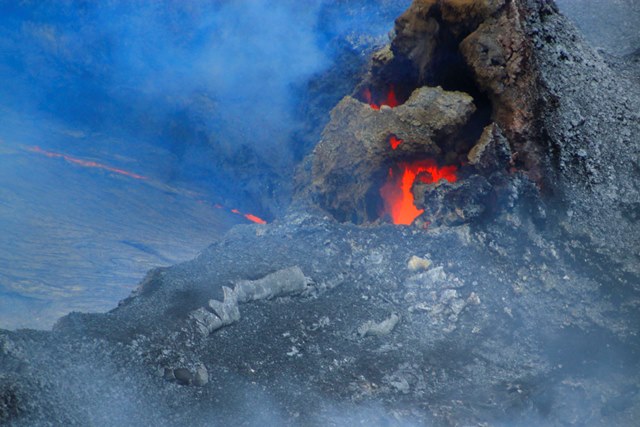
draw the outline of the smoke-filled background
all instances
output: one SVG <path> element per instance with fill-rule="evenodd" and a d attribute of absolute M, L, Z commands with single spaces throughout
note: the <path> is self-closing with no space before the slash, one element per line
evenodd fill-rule
<path fill-rule="evenodd" d="M 295 166 L 317 140 L 330 108 L 351 89 L 370 52 L 386 42 L 394 20 L 408 5 L 410 0 L 278 0 L 172 1 L 153 2 L 61 0 L 53 1 L 0 1 L 0 276 L 0 328 L 36 327 L 48 329 L 57 318 L 70 311 L 104 311 L 128 294 L 149 268 L 187 260 L 235 223 L 249 222 L 248 213 L 270 222 L 288 203 Z M 607 2 L 562 0 L 557 3 L 587 31 L 588 40 L 614 54 L 629 54 L 638 43 L 639 8 L 632 0 Z"/>
<path fill-rule="evenodd" d="M 70 311 L 104 311 L 126 296 L 149 268 L 189 259 L 233 224 L 247 222 L 247 213 L 269 221 L 288 204 L 295 164 L 312 148 L 332 105 L 348 92 L 372 48 L 385 43 L 394 18 L 408 5 L 409 1 L 275 1 L 258 0 L 224 1 L 102 2 L 62 1 L 0 1 L 0 290 L 0 328 L 36 327 L 48 329 L 57 318 Z M 333 84 L 323 83 L 334 72 Z M 336 60 L 348 65 L 336 70 Z"/>

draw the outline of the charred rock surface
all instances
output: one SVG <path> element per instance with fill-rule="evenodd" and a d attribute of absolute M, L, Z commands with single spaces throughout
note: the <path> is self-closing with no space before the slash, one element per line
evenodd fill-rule
<path fill-rule="evenodd" d="M 354 93 L 379 121 L 384 121 L 384 113 L 404 107 L 401 103 L 414 98 L 414 93 L 441 86 L 446 94 L 464 92 L 473 104 L 473 115 L 467 115 L 449 126 L 449 138 L 438 141 L 439 152 L 427 149 L 405 153 L 405 159 L 418 160 L 429 157 L 441 164 L 463 166 L 463 160 L 478 140 L 484 127 L 491 124 L 498 126 L 505 135 L 514 152 L 514 159 L 533 180 L 542 181 L 543 167 L 546 159 L 540 154 L 544 147 L 534 119 L 543 91 L 537 87 L 538 73 L 533 57 L 532 46 L 524 31 L 522 16 L 527 13 L 522 3 L 499 1 L 447 1 L 425 0 L 416 2 L 396 21 L 395 35 L 390 45 L 373 56 L 370 70 Z M 351 157 L 348 146 L 361 144 L 364 139 L 382 147 L 394 129 L 389 129 L 385 135 L 365 131 L 355 139 L 342 125 L 344 112 L 339 105 L 334 111 L 322 139 L 311 156 L 311 180 L 314 185 L 342 172 L 340 165 L 335 172 L 332 167 L 337 162 L 326 160 L 341 158 L 343 163 L 364 161 L 385 171 L 394 160 L 388 153 L 392 150 L 359 153 L 359 157 Z M 370 206 L 340 203 L 342 199 L 354 193 L 352 186 L 337 181 L 311 188 L 312 194 L 318 195 L 317 202 L 339 219 L 370 223 L 373 219 Z M 349 175 L 354 182 L 371 182 L 371 171 L 352 170 Z M 416 136 L 408 135 L 408 139 L 401 138 L 405 146 Z M 389 92 L 386 100 L 380 100 L 380 93 Z M 428 101 L 436 108 L 440 98 Z M 426 111 L 431 108 L 428 103 L 419 106 Z M 429 124 L 428 111 L 422 123 Z M 351 123 L 359 121 L 357 117 L 348 119 Z M 372 128 L 361 121 L 360 125 L 367 129 Z M 364 200 L 361 193 L 356 191 L 359 200 Z"/>
<path fill-rule="evenodd" d="M 471 97 L 460 92 L 447 92 L 441 89 L 425 87 L 415 91 L 404 104 L 394 109 L 382 107 L 380 111 L 373 110 L 369 105 L 351 97 L 344 98 L 332 112 L 332 120 L 325 129 L 321 144 L 313 154 L 312 174 L 313 178 L 311 193 L 317 202 L 340 220 L 348 220 L 358 223 L 375 221 L 378 217 L 376 200 L 386 172 L 394 160 L 418 156 L 438 156 L 442 154 L 440 146 L 454 139 L 475 110 Z M 394 150 L 389 142 L 392 137 L 404 141 Z"/>
<path fill-rule="evenodd" d="M 237 226 L 192 261 L 150 272 L 131 296 L 108 314 L 72 314 L 61 319 L 52 332 L 0 331 L 0 422 L 12 425 L 354 425 L 635 425 L 640 415 L 640 292 L 637 251 L 638 149 L 640 95 L 634 81 L 623 78 L 585 44 L 551 3 L 538 1 L 452 1 L 418 1 L 397 23 L 420 39 L 446 22 L 449 39 L 486 40 L 482 29 L 501 21 L 524 38 L 527 63 L 535 67 L 536 108 L 520 115 L 519 108 L 498 86 L 482 85 L 467 90 L 428 83 L 438 72 L 428 61 L 408 73 L 416 87 L 395 85 L 398 106 L 386 108 L 380 100 L 389 101 L 374 72 L 338 106 L 313 157 L 306 160 L 307 190 L 282 219 L 267 225 Z M 395 160 L 407 160 L 418 153 L 465 160 L 454 181 L 417 180 L 411 187 L 417 207 L 424 211 L 412 228 L 382 223 L 355 225 L 373 220 L 369 207 L 361 205 Z M 395 75 L 393 58 L 423 58 L 425 53 L 393 46 L 376 57 L 383 71 Z M 534 143 L 533 160 L 545 179 L 540 183 L 520 155 Z M 471 128 L 474 138 L 456 146 L 449 138 Z M 352 167 L 360 175 L 349 177 L 347 155 L 360 156 Z M 388 133 L 407 139 L 393 150 Z M 511 90 L 517 93 L 530 83 L 515 79 Z M 331 179 L 355 194 L 342 195 Z M 489 121 L 473 112 L 490 108 Z M 485 71 L 481 65 L 467 70 L 478 75 Z M 462 11 L 473 19 L 459 21 Z M 371 101 L 361 98 L 368 87 Z"/>
<path fill-rule="evenodd" d="M 280 224 L 237 227 L 193 261 L 152 274 L 136 295 L 108 314 L 73 314 L 62 319 L 52 333 L 2 332 L 3 421 L 18 425 L 37 424 L 45 420 L 71 424 L 126 425 L 134 420 L 163 425 L 256 424 L 341 425 L 353 421 L 448 425 L 510 422 L 588 425 L 631 425 L 638 412 L 638 293 L 617 297 L 606 292 L 613 283 L 603 283 L 575 265 L 572 247 L 542 239 L 531 222 L 516 214 L 498 229 L 474 233 L 466 226 L 433 230 L 429 233 L 396 226 L 364 227 L 338 223 L 316 213 L 291 212 Z M 204 310 L 224 325 L 206 329 L 196 314 Z M 234 316 L 222 309 L 231 300 Z M 611 282 L 625 280 L 613 275 Z"/>
<path fill-rule="evenodd" d="M 636 248 L 640 239 L 636 212 L 640 199 L 636 183 L 638 175 L 639 89 L 633 71 L 633 59 L 607 61 L 591 49 L 551 2 L 488 0 L 418 0 L 396 21 L 395 34 L 390 45 L 373 56 L 369 71 L 351 97 L 347 97 L 334 110 L 322 138 L 302 169 L 298 196 L 309 199 L 341 221 L 368 223 L 387 220 L 388 200 L 381 189 L 385 176 L 402 173 L 404 167 L 394 167 L 428 159 L 439 167 L 452 167 L 457 175 L 448 182 L 479 176 L 491 186 L 487 194 L 467 195 L 468 200 L 501 199 L 501 184 L 494 183 L 527 178 L 532 182 L 526 188 L 539 188 L 541 217 L 553 214 L 549 227 L 559 226 L 571 235 L 579 235 L 598 246 L 600 255 L 637 274 L 639 262 Z M 407 110 L 404 104 L 418 93 L 436 89 L 444 94 L 413 106 L 425 111 L 421 124 L 435 130 L 428 111 L 438 107 L 440 100 L 465 95 L 474 108 L 449 123 L 445 139 L 426 132 L 418 137 L 389 117 L 403 117 Z M 440 186 L 437 177 L 428 180 L 427 185 L 412 185 L 405 198 L 418 201 L 413 220 L 397 223 L 421 225 L 451 222 L 434 214 L 441 208 L 419 205 L 436 186 L 441 194 L 462 184 Z M 479 166 L 472 161 L 487 140 L 486 126 L 499 136 L 511 158 L 492 167 Z M 415 167 L 411 179 L 419 184 L 421 169 Z M 398 149 L 389 146 L 390 137 L 401 139 Z M 486 193 L 486 185 L 479 185 L 478 192 Z M 433 144 L 419 142 L 429 137 Z M 617 70 L 609 65 L 618 62 Z M 460 207 L 452 205 L 446 212 Z"/>

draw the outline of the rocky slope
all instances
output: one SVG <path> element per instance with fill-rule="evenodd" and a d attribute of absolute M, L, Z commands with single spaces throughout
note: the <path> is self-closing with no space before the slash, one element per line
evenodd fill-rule
<path fill-rule="evenodd" d="M 518 10 L 517 23 L 531 48 L 531 61 L 537 68 L 537 99 L 544 108 L 535 109 L 535 133 L 544 136 L 537 148 L 545 186 L 530 186 L 535 177 L 521 171 L 501 181 L 501 191 L 510 195 L 495 211 L 470 221 L 434 224 L 428 230 L 375 222 L 358 225 L 339 221 L 304 194 L 282 218 L 269 225 L 236 226 L 191 262 L 151 271 L 132 295 L 108 314 L 72 314 L 61 319 L 52 332 L 21 331 L 0 333 L 0 420 L 11 425 L 353 425 L 633 425 L 640 416 L 639 358 L 640 284 L 638 273 L 638 163 L 640 98 L 637 84 L 612 69 L 602 57 L 592 51 L 550 2 L 523 0 L 507 3 Z M 514 144 L 509 149 L 522 150 L 527 144 Z M 366 119 L 369 112 L 352 107 Z"/>

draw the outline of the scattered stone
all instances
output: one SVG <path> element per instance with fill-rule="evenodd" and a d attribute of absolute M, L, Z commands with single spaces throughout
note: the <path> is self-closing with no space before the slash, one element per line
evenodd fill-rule
<path fill-rule="evenodd" d="M 385 382 L 398 391 L 404 394 L 408 394 L 410 391 L 410 385 L 406 378 L 397 375 L 393 375 L 386 378 L 384 378 Z"/>
<path fill-rule="evenodd" d="M 471 293 L 467 299 L 467 301 L 466 299 L 467 304 L 475 305 L 479 305 L 481 302 L 480 298 L 479 297 L 475 292 L 471 292 Z"/>
<path fill-rule="evenodd" d="M 431 265 L 431 261 L 427 259 L 419 257 L 414 255 L 415 256 L 412 256 L 408 262 L 408 266 L 409 270 L 413 271 L 424 270 L 428 270 Z"/>
<path fill-rule="evenodd" d="M 209 380 L 209 376 L 208 371 L 204 365 L 198 365 L 193 376 L 193 384 L 196 386 L 203 386 L 207 384 Z"/>
<path fill-rule="evenodd" d="M 173 370 L 173 375 L 175 379 L 179 384 L 184 385 L 190 385 L 193 379 L 193 375 L 188 369 L 184 368 L 178 368 Z"/>
<path fill-rule="evenodd" d="M 371 320 L 366 322 L 358 328 L 358 333 L 361 337 L 370 336 L 383 336 L 387 335 L 392 332 L 392 331 L 398 323 L 400 318 L 397 314 L 393 313 L 390 317 L 386 319 L 381 322 L 377 323 Z"/>
<path fill-rule="evenodd" d="M 447 276 L 442 266 L 439 266 L 418 274 L 412 276 L 407 279 L 405 286 L 410 287 L 422 288 L 427 289 L 431 289 L 445 282 L 447 278 Z"/>
<path fill-rule="evenodd" d="M 292 357 L 296 356 L 300 356 L 300 352 L 296 346 L 292 346 L 290 351 L 286 353 L 287 356 Z"/>

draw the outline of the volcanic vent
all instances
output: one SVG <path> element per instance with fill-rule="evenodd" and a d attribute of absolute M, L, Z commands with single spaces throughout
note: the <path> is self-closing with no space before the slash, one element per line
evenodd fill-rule
<path fill-rule="evenodd" d="M 513 2 L 504 0 L 418 0 L 395 22 L 395 34 L 390 44 L 373 55 L 369 70 L 351 96 L 347 96 L 334 108 L 321 140 L 307 161 L 307 176 L 300 192 L 339 220 L 361 224 L 388 221 L 398 224 L 424 226 L 435 223 L 453 225 L 480 219 L 488 210 L 503 204 L 495 202 L 510 197 L 507 183 L 514 180 L 541 183 L 540 137 L 534 133 L 534 112 L 539 101 L 535 91 L 536 73 L 530 57 L 531 49 L 525 40 L 520 20 L 523 14 Z"/>

